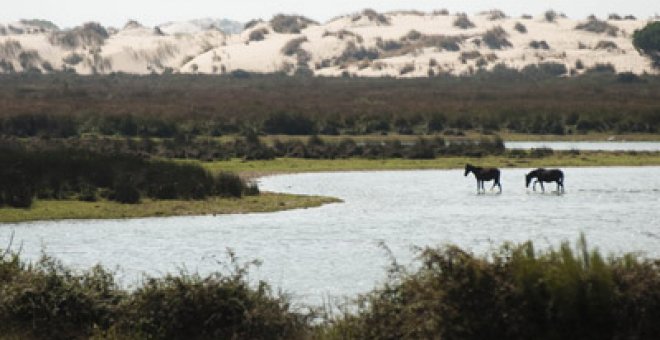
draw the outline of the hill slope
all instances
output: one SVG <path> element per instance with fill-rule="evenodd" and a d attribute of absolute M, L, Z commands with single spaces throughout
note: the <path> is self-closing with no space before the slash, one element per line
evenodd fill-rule
<path fill-rule="evenodd" d="M 121 72 L 142 74 L 171 72 L 190 73 L 223 73 L 240 69 L 255 72 L 302 72 L 326 76 L 346 75 L 412 77 L 442 74 L 468 74 L 480 68 L 490 69 L 499 63 L 518 68 L 541 63 L 556 63 L 566 65 L 567 74 L 577 74 L 597 64 L 610 64 L 619 72 L 654 73 L 649 61 L 633 48 L 631 36 L 634 31 L 645 26 L 649 22 L 630 17 L 601 20 L 592 17 L 582 20 L 568 19 L 551 12 L 536 17 L 510 18 L 495 10 L 472 16 L 445 13 L 395 12 L 382 14 L 366 10 L 321 24 L 299 16 L 276 16 L 270 21 L 252 21 L 242 32 L 230 34 L 222 32 L 222 23 L 210 19 L 164 24 L 154 28 L 145 27 L 133 22 L 118 30 L 106 29 L 96 24 L 87 24 L 65 31 L 54 29 L 17 29 L 16 25 L 0 25 L 0 72 L 11 72 L 67 70 L 83 74 Z M 235 24 L 225 27 L 227 31 L 239 31 Z"/>

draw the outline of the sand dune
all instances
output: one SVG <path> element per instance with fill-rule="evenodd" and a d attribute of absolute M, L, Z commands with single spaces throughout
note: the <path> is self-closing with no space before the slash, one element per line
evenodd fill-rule
<path fill-rule="evenodd" d="M 68 31 L 60 31 L 46 24 L 23 22 L 0 24 L 0 72 L 51 72 L 55 70 L 68 70 L 83 74 L 121 72 L 140 74 L 172 72 L 217 74 L 240 70 L 256 72 L 303 72 L 326 76 L 346 75 L 412 77 L 442 74 L 468 74 L 481 68 L 489 69 L 500 63 L 520 69 L 528 65 L 551 62 L 565 65 L 570 74 L 578 74 L 597 64 L 611 64 L 618 72 L 655 73 L 648 59 L 640 55 L 633 47 L 631 37 L 634 31 L 645 26 L 648 20 L 598 20 L 590 19 L 576 20 L 558 17 L 550 23 L 544 15 L 524 18 L 505 18 L 489 13 L 463 17 L 456 14 L 404 12 L 383 14 L 368 11 L 337 18 L 326 23 L 318 24 L 300 17 L 282 18 L 278 21 L 257 21 L 240 33 L 226 34 L 216 28 L 211 20 L 164 24 L 154 28 L 130 22 L 120 30 L 107 30 L 90 24 Z M 465 28 L 457 27 L 456 21 L 462 21 Z M 587 29 L 577 29 L 582 24 Z"/>

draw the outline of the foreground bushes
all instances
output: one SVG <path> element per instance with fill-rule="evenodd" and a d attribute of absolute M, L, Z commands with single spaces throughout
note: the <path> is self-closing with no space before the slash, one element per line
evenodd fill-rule
<path fill-rule="evenodd" d="M 506 245 L 489 258 L 477 257 L 456 247 L 430 248 L 423 250 L 420 255 L 421 269 L 412 273 L 395 268 L 388 284 L 362 297 L 357 313 L 344 315 L 335 320 L 335 324 L 326 328 L 323 333 L 326 338 L 360 339 L 369 338 L 410 339 L 431 338 L 454 339 L 657 339 L 660 335 L 660 265 L 658 261 L 640 260 L 631 255 L 606 259 L 596 250 L 589 250 L 583 238 L 574 251 L 566 242 L 558 249 L 537 253 L 531 242 L 518 246 Z"/>
<path fill-rule="evenodd" d="M 0 259 L 0 333 L 3 337 L 27 339 L 80 339 L 95 336 L 101 338 L 201 339 L 294 339 L 302 337 L 303 332 L 307 330 L 306 316 L 292 312 L 286 299 L 272 294 L 268 285 L 262 282 L 256 288 L 249 285 L 246 279 L 247 266 L 239 266 L 231 256 L 233 267 L 227 274 L 218 273 L 204 277 L 182 273 L 178 276 L 170 276 L 160 279 L 149 279 L 137 290 L 129 293 L 118 288 L 112 274 L 99 267 L 83 273 L 74 273 L 48 257 L 29 265 L 21 262 L 17 255 L 4 254 Z"/>
<path fill-rule="evenodd" d="M 154 199 L 203 199 L 209 196 L 241 197 L 248 187 L 238 176 L 231 174 L 212 175 L 199 166 L 191 164 L 182 164 L 166 161 L 146 160 L 136 155 L 115 152 L 103 153 L 83 149 L 63 148 L 29 150 L 16 145 L 10 146 L 0 146 L 0 190 L 0 206 L 29 207 L 34 197 L 45 199 L 71 199 L 76 198 L 86 201 L 93 201 L 97 199 L 96 195 L 123 203 L 138 203 L 142 195 Z"/>
<path fill-rule="evenodd" d="M 573 250 L 566 242 L 559 248 L 537 253 L 531 242 L 520 245 L 506 245 L 489 257 L 478 257 L 453 246 L 425 249 L 420 252 L 419 266 L 412 270 L 393 264 L 386 284 L 363 296 L 342 315 L 320 319 L 318 313 L 294 311 L 286 299 L 272 294 L 269 286 L 263 282 L 251 286 L 247 280 L 249 264 L 239 264 L 230 252 L 229 273 L 217 273 L 204 277 L 184 273 L 146 280 L 140 288 L 130 292 L 118 288 L 112 274 L 99 267 L 80 273 L 73 272 L 47 257 L 34 264 L 26 264 L 16 255 L 0 251 L 0 334 L 12 338 L 43 339 L 101 338 L 202 339 L 212 338 L 235 339 L 430 339 L 658 339 L 660 333 L 660 261 L 638 259 L 633 255 L 605 258 L 596 250 L 589 250 L 583 238 Z"/>

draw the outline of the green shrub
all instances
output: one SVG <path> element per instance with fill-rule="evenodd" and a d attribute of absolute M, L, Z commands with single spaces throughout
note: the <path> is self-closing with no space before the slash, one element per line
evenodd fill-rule
<path fill-rule="evenodd" d="M 354 313 L 346 312 L 332 320 L 331 324 L 319 330 L 320 337 L 327 339 L 362 339 L 366 338 L 419 339 L 435 338 L 454 339 L 585 339 L 654 338 L 660 336 L 660 326 L 653 320 L 660 316 L 660 268 L 657 262 L 638 259 L 631 255 L 606 259 L 596 250 L 589 249 L 583 237 L 574 249 L 564 242 L 559 249 L 537 252 L 531 242 L 519 245 L 506 244 L 488 257 L 477 257 L 455 246 L 421 249 L 418 268 L 411 272 L 394 263 L 389 272 L 389 280 L 382 286 L 360 297 Z"/>
<path fill-rule="evenodd" d="M 655 67 L 660 67 L 660 22 L 656 21 L 648 24 L 640 30 L 636 30 L 633 36 L 633 44 L 637 50 L 651 58 Z"/>

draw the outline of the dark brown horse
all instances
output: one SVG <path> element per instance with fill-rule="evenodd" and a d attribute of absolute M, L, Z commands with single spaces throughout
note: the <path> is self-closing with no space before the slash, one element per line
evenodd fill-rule
<path fill-rule="evenodd" d="M 491 191 L 495 186 L 499 186 L 499 192 L 502 193 L 502 187 L 500 183 L 500 170 L 496 168 L 487 168 L 477 167 L 470 164 L 466 164 L 465 169 L 465 177 L 471 172 L 474 174 L 477 181 L 477 190 L 478 194 L 482 189 L 485 193 L 484 182 L 493 180 L 494 182 Z"/>
<path fill-rule="evenodd" d="M 560 187 L 562 192 L 564 192 L 564 175 L 562 171 L 558 169 L 547 169 L 539 168 L 532 171 L 526 175 L 526 187 L 528 187 L 532 179 L 536 178 L 533 184 L 533 188 L 534 192 L 536 183 L 540 183 L 541 188 L 544 193 L 543 182 L 557 182 L 557 191 L 560 192 Z"/>

